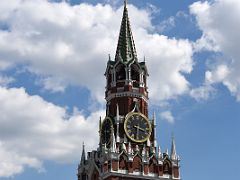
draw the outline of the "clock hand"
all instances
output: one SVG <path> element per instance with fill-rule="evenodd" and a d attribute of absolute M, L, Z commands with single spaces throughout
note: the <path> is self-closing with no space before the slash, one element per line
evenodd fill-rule
<path fill-rule="evenodd" d="M 139 128 L 137 126 L 137 137 L 135 138 L 139 139 Z"/>
<path fill-rule="evenodd" d="M 145 132 L 147 130 L 144 130 L 144 129 L 140 127 L 135 125 L 134 127 L 140 130 Z"/>

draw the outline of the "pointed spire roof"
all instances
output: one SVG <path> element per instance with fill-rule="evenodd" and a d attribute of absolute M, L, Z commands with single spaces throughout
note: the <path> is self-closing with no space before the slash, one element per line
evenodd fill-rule
<path fill-rule="evenodd" d="M 115 61 L 119 61 L 120 60 L 126 63 L 130 61 L 137 60 L 137 55 L 133 37 L 132 33 L 129 19 L 128 14 L 127 4 L 127 0 L 125 0 L 124 3 L 124 8 L 122 20 L 121 24 L 120 31 L 117 48 L 116 52 Z"/>
<path fill-rule="evenodd" d="M 174 136 L 172 134 L 172 140 L 171 153 L 171 159 L 173 160 L 177 160 L 177 157 L 176 148 Z"/>
<path fill-rule="evenodd" d="M 158 147 L 158 157 L 159 159 L 162 158 L 162 154 L 160 144 Z"/>
<path fill-rule="evenodd" d="M 169 152 L 167 147 L 165 154 L 168 155 L 169 155 Z"/>
<path fill-rule="evenodd" d="M 83 141 L 82 152 L 82 154 L 80 163 L 81 165 L 85 164 L 86 159 L 85 152 L 85 146 Z"/>
<path fill-rule="evenodd" d="M 131 142 L 129 140 L 128 147 L 128 154 L 132 155 L 133 154 L 133 150 L 131 144 Z"/>

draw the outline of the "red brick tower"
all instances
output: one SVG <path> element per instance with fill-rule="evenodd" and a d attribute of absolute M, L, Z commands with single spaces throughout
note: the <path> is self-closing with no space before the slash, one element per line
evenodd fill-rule
<path fill-rule="evenodd" d="M 131 29 L 129 20 L 126 0 L 124 2 L 124 10 L 121 25 L 117 48 L 114 61 L 109 57 L 105 74 L 107 82 L 105 95 L 106 103 L 106 116 L 103 121 L 100 118 L 99 133 L 100 137 L 99 144 L 99 148 L 95 151 L 89 152 L 86 159 L 85 154 L 84 145 L 83 148 L 82 157 L 78 169 L 78 180 L 91 180 L 104 179 L 108 180 L 157 179 L 161 180 L 170 179 L 180 179 L 179 167 L 179 157 L 177 156 L 174 138 L 172 141 L 171 154 L 161 152 L 160 145 L 157 148 L 155 116 L 150 120 L 148 116 L 148 98 L 147 83 L 148 71 L 145 62 L 139 62 L 137 56 L 136 50 Z"/>

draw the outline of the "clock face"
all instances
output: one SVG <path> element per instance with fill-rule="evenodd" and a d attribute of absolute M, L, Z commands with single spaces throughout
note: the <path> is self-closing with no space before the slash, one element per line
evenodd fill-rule
<path fill-rule="evenodd" d="M 110 143 L 111 138 L 112 134 L 113 127 L 112 122 L 112 120 L 108 117 L 106 117 L 103 122 L 101 126 L 101 143 L 104 144 L 109 145 Z"/>
<path fill-rule="evenodd" d="M 148 120 L 147 117 L 140 113 L 136 113 L 134 112 L 128 114 L 124 123 L 124 129 L 126 134 L 132 141 L 137 142 L 144 142 L 150 137 L 151 133 L 151 125 Z"/>

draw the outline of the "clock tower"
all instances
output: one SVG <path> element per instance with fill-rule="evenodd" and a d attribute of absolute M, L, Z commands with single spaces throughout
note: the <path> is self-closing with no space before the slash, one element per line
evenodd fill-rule
<path fill-rule="evenodd" d="M 174 138 L 172 141 L 171 154 L 167 151 L 163 153 L 159 145 L 157 145 L 156 133 L 156 120 L 154 115 L 151 119 L 148 114 L 148 90 L 147 83 L 148 71 L 145 61 L 139 61 L 137 55 L 128 15 L 127 2 L 124 0 L 124 8 L 117 48 L 114 60 L 109 57 L 105 73 L 106 79 L 106 88 L 105 92 L 106 106 L 106 117 L 99 120 L 99 146 L 96 151 L 88 152 L 86 158 L 84 144 L 80 163 L 78 167 L 78 180 L 118 180 L 157 179 L 161 180 L 172 179 L 176 179 L 180 180 L 179 164 L 180 160 L 176 152 L 176 148 Z"/>

